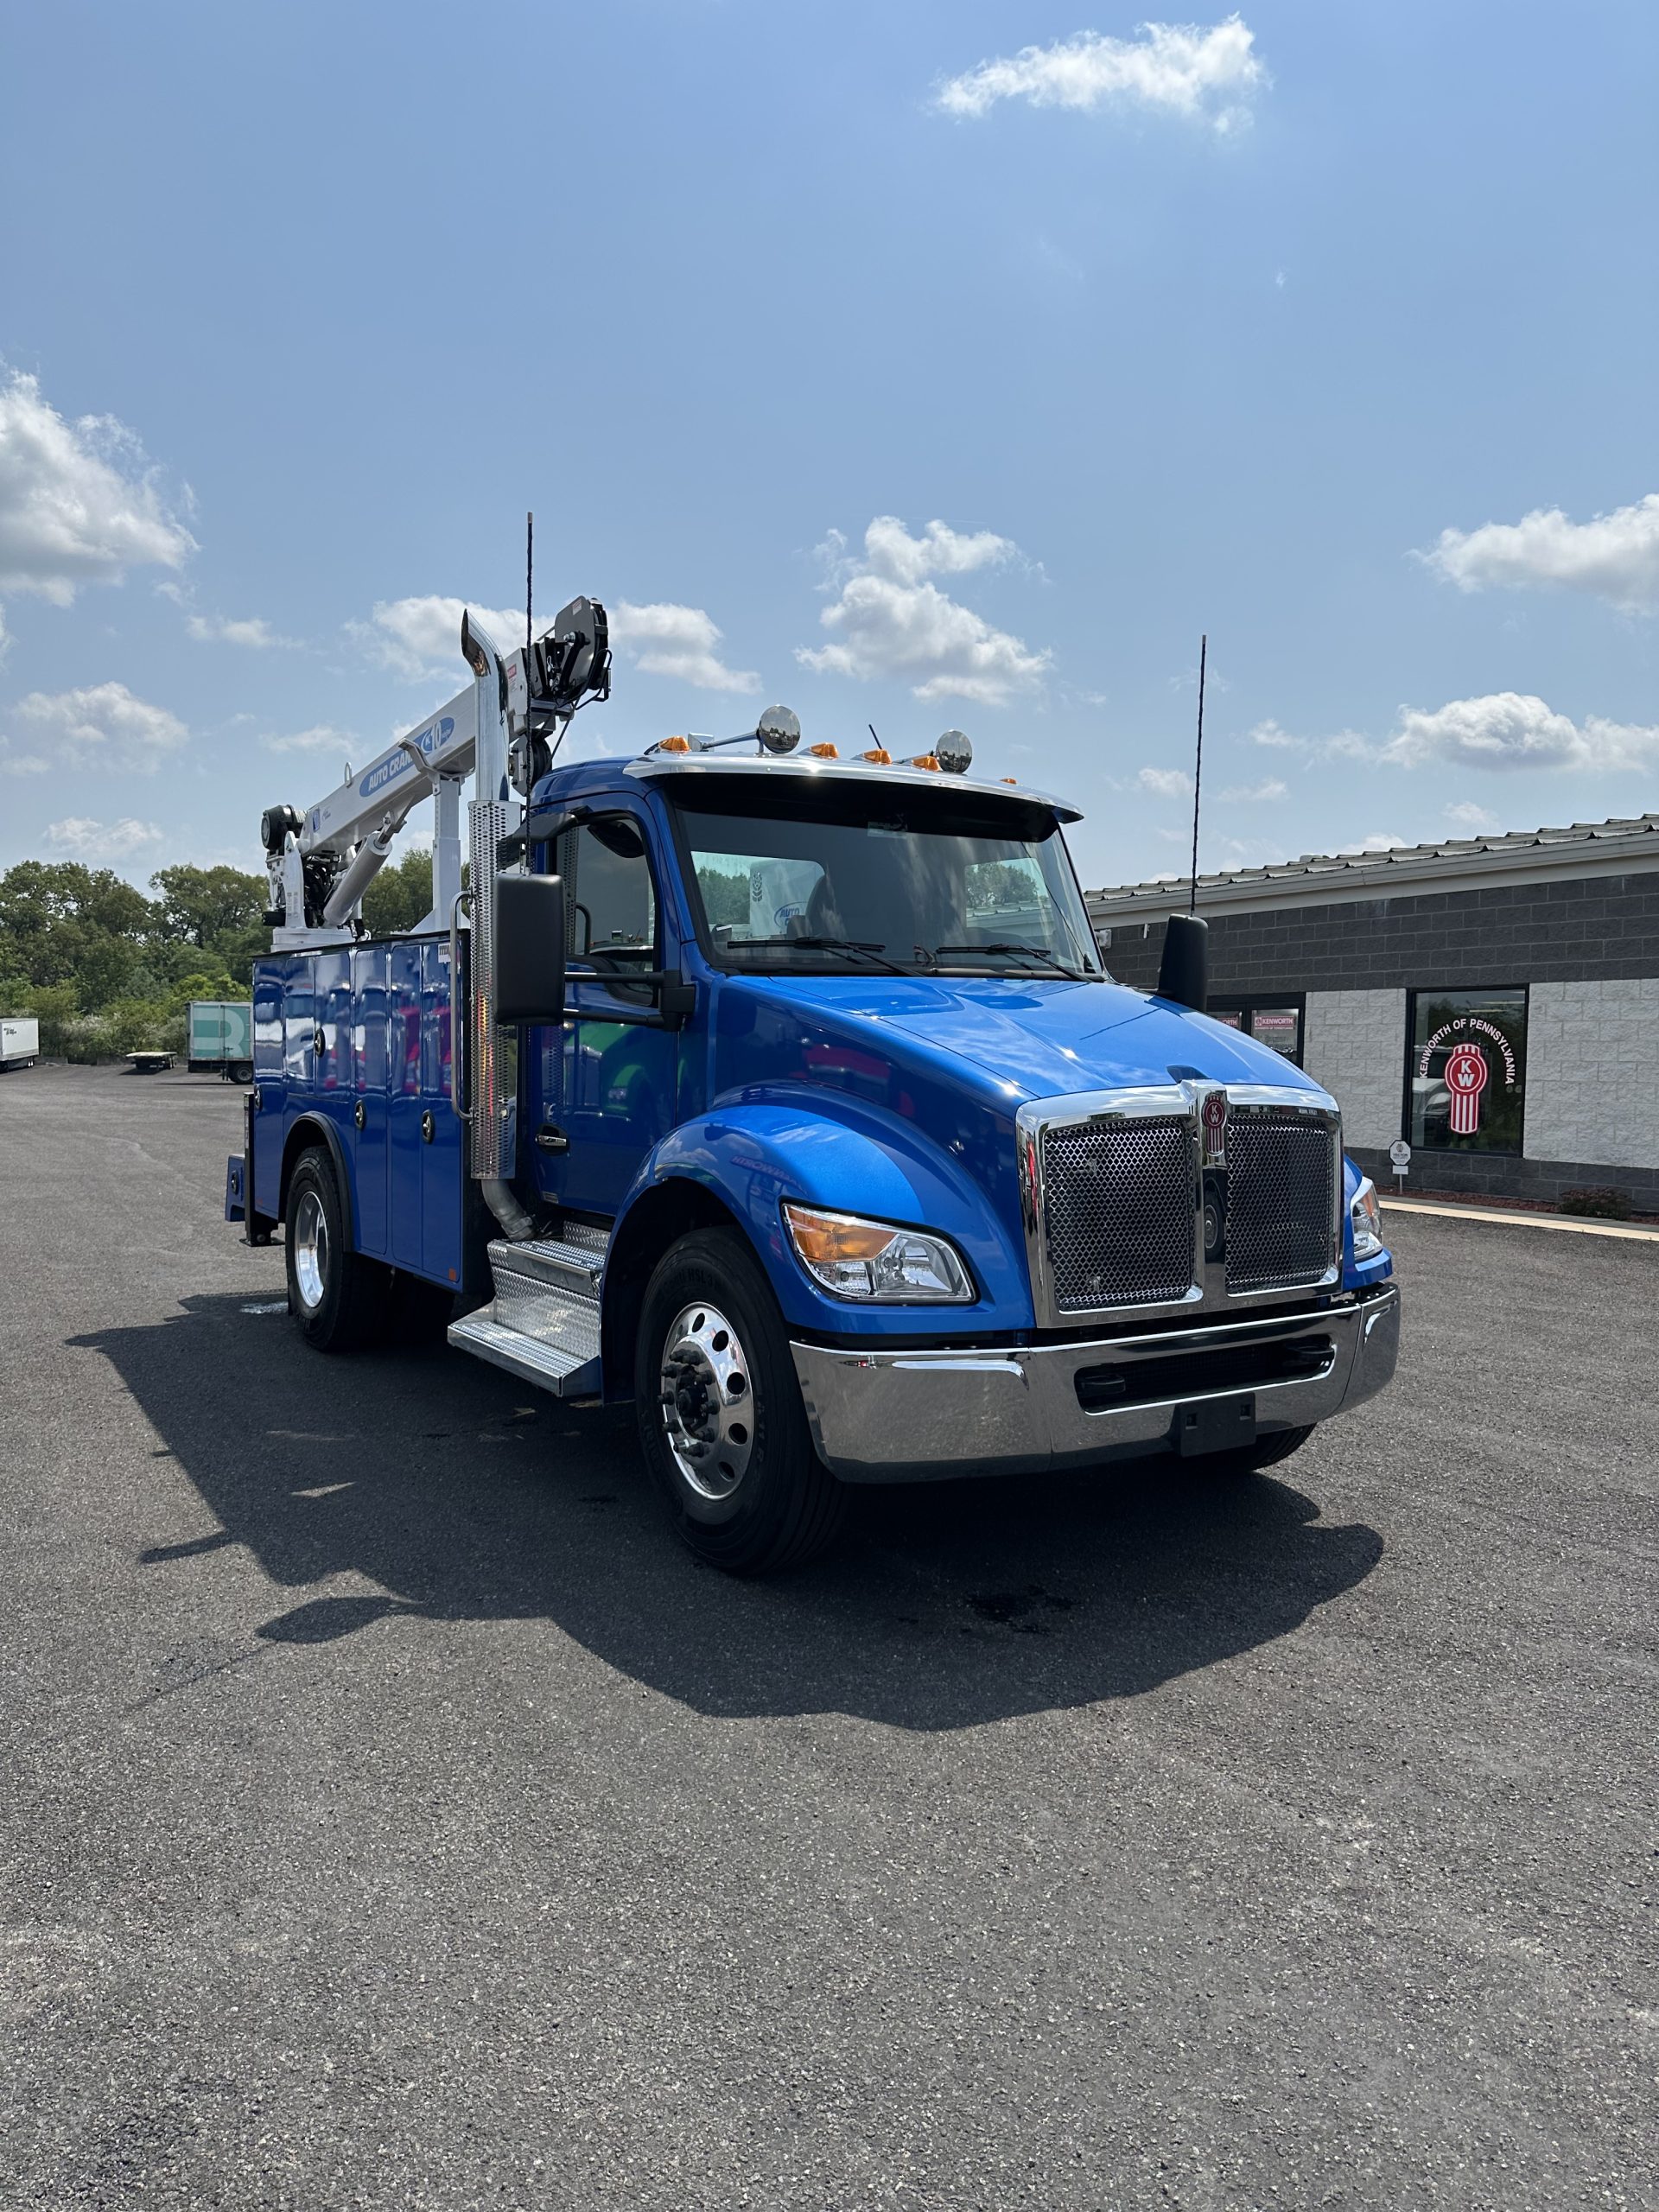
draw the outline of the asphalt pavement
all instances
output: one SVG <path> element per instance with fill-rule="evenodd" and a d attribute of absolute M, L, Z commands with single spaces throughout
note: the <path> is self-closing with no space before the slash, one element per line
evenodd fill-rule
<path fill-rule="evenodd" d="M 209 1078 L 42 1067 L 0 1078 L 0 2204 L 9 2207 L 378 2208 L 904 2208 L 907 2210 L 1653 2206 L 1659 2005 L 1655 1965 L 1659 1246 L 1391 1214 L 1408 1312 L 1397 1385 L 1265 1478 L 1226 1483 L 1189 1465 L 868 1494 L 835 1556 L 775 1585 L 734 1584 L 680 1554 L 646 1491 L 627 1415 L 575 1413 L 441 1345 L 329 1360 L 306 1350 L 283 1312 L 281 1252 L 248 1250 L 219 1216 L 243 1094 Z"/>

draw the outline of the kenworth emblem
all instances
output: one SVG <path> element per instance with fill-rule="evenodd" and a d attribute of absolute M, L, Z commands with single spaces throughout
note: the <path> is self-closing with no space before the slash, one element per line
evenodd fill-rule
<path fill-rule="evenodd" d="M 1489 1072 L 1484 1052 L 1471 1042 L 1456 1044 L 1448 1054 L 1443 1075 L 1450 1093 L 1449 1123 L 1452 1133 L 1469 1136 L 1478 1132 L 1481 1095 L 1488 1081 Z"/>
<path fill-rule="evenodd" d="M 1205 1095 L 1201 1111 L 1205 1165 L 1220 1165 L 1224 1159 L 1226 1128 L 1229 1107 L 1227 1093 L 1217 1090 Z"/>

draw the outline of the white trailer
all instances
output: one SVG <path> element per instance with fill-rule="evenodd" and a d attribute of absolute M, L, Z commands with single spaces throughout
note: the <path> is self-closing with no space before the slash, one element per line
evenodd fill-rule
<path fill-rule="evenodd" d="M 31 1018 L 0 1018 L 0 1071 L 33 1065 L 39 1054 L 39 1033 L 37 1019 Z"/>

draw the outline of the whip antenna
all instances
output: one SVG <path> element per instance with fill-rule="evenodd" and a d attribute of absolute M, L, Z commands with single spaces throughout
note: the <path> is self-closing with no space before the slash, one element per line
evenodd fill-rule
<path fill-rule="evenodd" d="M 1202 754 L 1207 649 L 1206 632 L 1201 639 L 1198 700 L 1197 743 L 1195 764 L 1192 841 L 1189 912 L 1196 913 L 1198 866 L 1199 815 L 1201 791 Z"/>
<path fill-rule="evenodd" d="M 526 550 L 526 630 L 525 636 L 526 653 L 525 673 L 528 684 L 530 673 L 530 652 L 532 641 L 533 570 L 533 512 L 527 512 Z"/>

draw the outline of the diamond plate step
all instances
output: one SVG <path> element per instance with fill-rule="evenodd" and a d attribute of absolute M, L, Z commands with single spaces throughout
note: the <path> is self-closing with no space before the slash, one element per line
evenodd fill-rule
<path fill-rule="evenodd" d="M 601 1388 L 596 1337 L 592 1357 L 526 1334 L 492 1318 L 489 1309 L 483 1309 L 450 1325 L 447 1334 L 449 1343 L 562 1398 L 597 1396 Z"/>
<path fill-rule="evenodd" d="M 489 1243 L 488 1253 L 493 1278 L 499 1288 L 505 1276 L 528 1283 L 539 1283 L 597 1306 L 607 1246 L 546 1237 L 516 1243 L 498 1239 Z"/>

